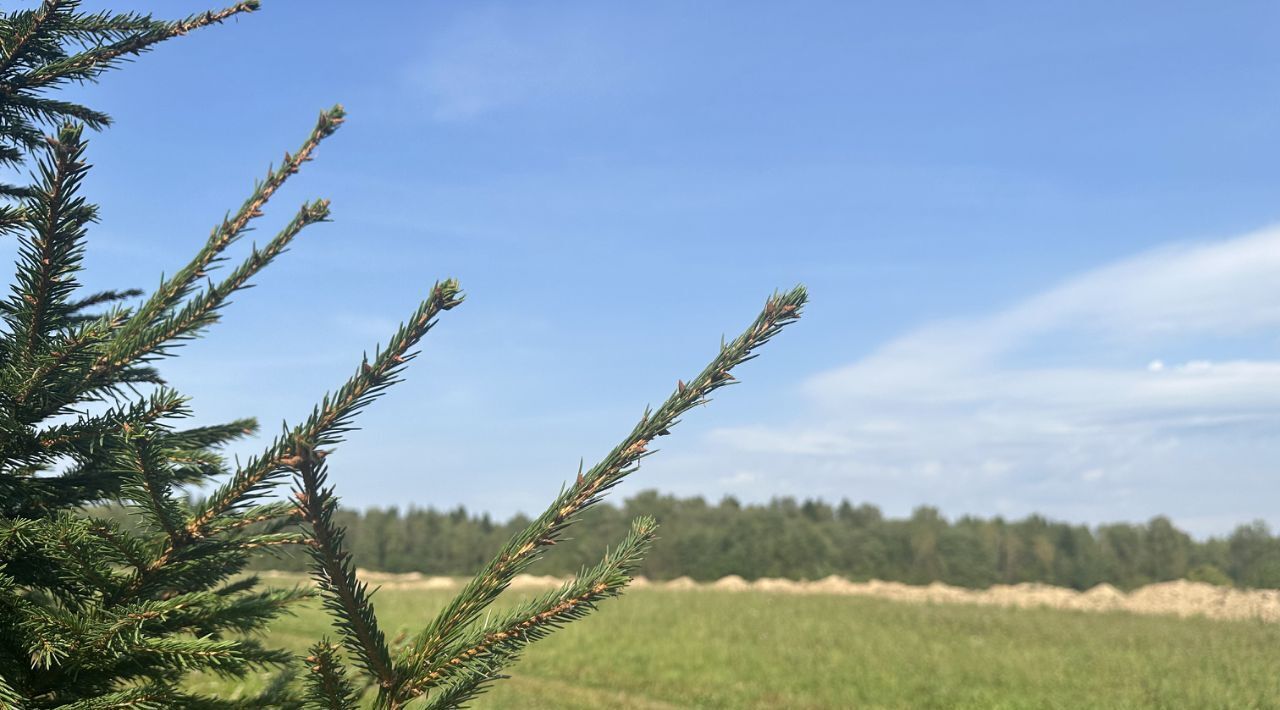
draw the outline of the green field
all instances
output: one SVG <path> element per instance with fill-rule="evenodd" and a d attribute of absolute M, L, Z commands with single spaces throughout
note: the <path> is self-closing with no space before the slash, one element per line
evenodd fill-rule
<path fill-rule="evenodd" d="M 856 597 L 775 595 L 757 592 L 640 590 L 604 604 L 597 614 L 532 647 L 504 681 L 474 706 L 486 708 L 1131 708 L 1280 708 L 1280 624 L 1058 611 L 947 605 L 916 605 Z M 446 592 L 386 589 L 374 597 L 388 636 L 415 628 L 449 597 Z M 314 607 L 275 623 L 271 640 L 299 650 L 327 630 L 324 616 Z M 202 690 L 223 683 L 210 677 L 198 681 Z"/>

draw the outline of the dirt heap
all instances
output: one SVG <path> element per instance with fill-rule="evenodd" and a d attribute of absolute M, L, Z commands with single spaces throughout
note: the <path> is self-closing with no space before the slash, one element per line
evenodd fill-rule
<path fill-rule="evenodd" d="M 562 585 L 569 580 L 547 575 L 516 574 L 512 579 L 509 586 L 510 589 L 518 590 L 533 589 L 550 589 L 558 587 Z"/>
<path fill-rule="evenodd" d="M 794 593 L 804 591 L 803 583 L 797 582 L 793 580 L 782 578 L 760 578 L 751 583 L 751 588 L 755 590 L 765 592 Z"/>
<path fill-rule="evenodd" d="M 687 576 L 683 576 L 671 580 L 662 585 L 662 588 L 670 590 L 693 590 L 699 588 L 700 585 L 691 578 Z"/>
<path fill-rule="evenodd" d="M 936 582 L 924 587 L 879 580 L 852 582 L 834 575 L 815 581 L 795 581 L 783 579 L 763 578 L 748 583 L 735 574 L 701 586 L 684 576 L 660 586 L 666 589 L 693 591 L 705 590 L 865 596 L 914 603 L 960 603 L 1019 608 L 1046 608 L 1088 611 L 1125 611 L 1133 613 L 1207 617 L 1218 619 L 1252 619 L 1280 622 L 1280 590 L 1241 590 L 1188 581 L 1165 582 L 1144 587 L 1127 594 L 1108 584 L 1100 584 L 1084 592 L 1036 583 L 996 585 L 984 590 L 967 589 Z"/>
<path fill-rule="evenodd" d="M 750 585 L 742 577 L 735 575 L 728 575 L 711 584 L 712 587 L 719 590 L 742 591 L 749 589 Z"/>
<path fill-rule="evenodd" d="M 1105 611 L 1119 609 L 1123 607 L 1127 599 L 1125 594 L 1110 584 L 1102 583 L 1082 593 L 1076 598 L 1074 608 L 1092 611 Z"/>
<path fill-rule="evenodd" d="M 1168 614 L 1187 616 L 1200 614 L 1214 618 L 1255 618 L 1267 621 L 1280 621 L 1280 590 L 1243 590 L 1212 585 L 1204 583 L 1180 580 L 1150 585 L 1136 590 L 1128 596 L 1125 608 L 1143 613 Z"/>
<path fill-rule="evenodd" d="M 1022 608 L 1046 607 L 1055 608 L 1068 608 L 1079 592 L 1069 589 L 1034 583 L 1023 583 L 1015 585 L 996 585 L 978 594 L 976 598 L 977 603 L 1001 606 L 1010 606 Z"/>
<path fill-rule="evenodd" d="M 358 578 L 373 587 L 378 587 L 386 589 L 452 589 L 461 585 L 452 578 L 427 576 L 418 572 L 400 573 L 394 573 L 376 572 L 357 568 L 356 573 Z"/>
<path fill-rule="evenodd" d="M 914 603 L 941 604 L 958 603 L 1021 608 L 1041 607 L 1085 611 L 1125 611 L 1131 613 L 1206 617 L 1216 619 L 1252 619 L 1280 623 L 1280 590 L 1237 589 L 1181 580 L 1148 585 L 1127 594 L 1108 584 L 1100 584 L 1084 592 L 1041 584 L 996 585 L 984 590 L 967 589 L 936 582 L 926 586 L 914 586 L 896 582 L 876 580 L 853 582 L 834 575 L 815 581 L 763 578 L 748 582 L 738 575 L 730 575 L 703 585 L 686 576 L 663 582 L 655 582 L 639 576 L 631 584 L 632 588 L 684 591 L 712 590 L 739 593 L 817 594 L 863 596 Z M 465 581 L 457 578 L 425 576 L 417 572 L 402 574 L 381 573 L 361 569 L 356 572 L 361 579 L 372 586 L 393 589 L 459 589 Z M 510 586 L 513 590 L 543 590 L 557 587 L 569 580 L 555 577 L 522 574 L 515 577 Z M 268 572 L 258 573 L 264 577 L 298 582 L 307 579 L 298 573 Z"/>

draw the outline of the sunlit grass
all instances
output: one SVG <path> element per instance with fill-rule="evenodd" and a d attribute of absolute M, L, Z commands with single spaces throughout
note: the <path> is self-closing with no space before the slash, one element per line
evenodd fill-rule
<path fill-rule="evenodd" d="M 604 605 L 599 613 L 536 645 L 475 708 L 658 708 L 681 707 L 742 708 L 1265 708 L 1280 706 L 1280 625 L 1034 609 L 1026 610 L 958 605 L 916 605 L 857 597 L 781 595 L 700 590 L 684 592 L 641 589 Z M 374 597 L 388 636 L 418 628 L 449 596 L 448 592 L 386 589 Z M 307 608 L 274 624 L 270 641 L 300 651 L 329 629 L 319 608 Z M 232 693 L 234 686 L 206 677 L 198 687 Z"/>

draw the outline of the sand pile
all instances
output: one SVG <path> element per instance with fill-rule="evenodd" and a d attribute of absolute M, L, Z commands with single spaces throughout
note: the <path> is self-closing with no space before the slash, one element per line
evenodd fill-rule
<path fill-rule="evenodd" d="M 803 583 L 788 579 L 782 578 L 760 578 L 751 583 L 751 588 L 757 591 L 781 593 L 794 593 L 804 591 Z"/>
<path fill-rule="evenodd" d="M 1187 581 L 1168 582 L 1150 585 L 1127 594 L 1108 584 L 1100 584 L 1084 592 L 1036 583 L 996 585 L 985 590 L 973 590 L 936 582 L 924 587 L 886 581 L 852 582 L 834 575 L 815 581 L 796 581 L 784 579 L 763 578 L 748 582 L 735 574 L 709 584 L 699 584 L 685 576 L 656 586 L 664 589 L 694 591 L 698 590 L 747 591 L 770 593 L 850 595 L 914 603 L 961 603 L 1018 608 L 1047 608 L 1086 611 L 1126 611 L 1132 613 L 1206 617 L 1220 619 L 1255 619 L 1280 622 L 1280 590 L 1240 590 Z"/>
<path fill-rule="evenodd" d="M 1268 621 L 1280 621 L 1280 592 L 1273 590 L 1244 590 L 1215 586 L 1210 584 L 1180 580 L 1150 585 L 1136 590 L 1128 596 L 1126 608 L 1143 613 L 1172 614 L 1181 616 L 1204 615 L 1213 618 L 1256 618 Z"/>
<path fill-rule="evenodd" d="M 1084 592 L 1041 584 L 996 585 L 984 590 L 973 590 L 936 582 L 924 587 L 879 580 L 855 582 L 833 575 L 814 581 L 762 578 L 750 582 L 737 575 L 730 575 L 705 585 L 685 576 L 665 582 L 654 582 L 643 577 L 633 580 L 631 587 L 683 591 L 711 590 L 744 593 L 821 594 L 863 596 L 914 603 L 942 604 L 959 603 L 1022 608 L 1041 607 L 1085 611 L 1124 611 L 1132 613 L 1206 617 L 1217 619 L 1254 619 L 1280 623 L 1280 590 L 1254 590 L 1229 588 L 1182 580 L 1152 584 L 1127 594 L 1108 584 L 1100 584 Z M 419 573 L 393 574 L 361 570 L 356 571 L 362 580 L 373 586 L 391 589 L 459 589 L 465 580 L 456 578 L 425 576 Z M 515 577 L 510 585 L 513 590 L 543 590 L 558 587 L 568 580 L 556 577 L 521 574 Z M 259 572 L 262 577 L 298 582 L 307 579 L 299 573 Z"/>
<path fill-rule="evenodd" d="M 850 590 L 850 582 L 844 578 L 834 575 L 830 575 L 822 579 L 814 582 L 807 583 L 807 590 L 811 592 L 818 593 L 847 594 Z"/>
<path fill-rule="evenodd" d="M 669 590 L 693 590 L 699 588 L 700 585 L 691 578 L 687 576 L 683 576 L 671 580 L 662 585 L 662 588 Z"/>
<path fill-rule="evenodd" d="M 939 582 L 929 584 L 923 591 L 924 600 L 930 603 L 972 603 L 975 593 L 971 590 L 952 586 Z"/>
<path fill-rule="evenodd" d="M 512 578 L 509 588 L 514 590 L 545 589 L 550 589 L 559 587 L 569 580 L 547 575 L 541 575 L 519 574 Z"/>
<path fill-rule="evenodd" d="M 1075 599 L 1073 608 L 1089 611 L 1108 611 L 1122 608 L 1127 598 L 1125 594 L 1110 584 L 1102 583 L 1082 593 Z"/>
<path fill-rule="evenodd" d="M 460 586 L 459 582 L 449 577 L 441 577 L 427 576 L 418 572 L 402 573 L 393 573 L 377 572 L 357 568 L 356 573 L 359 579 L 373 587 L 378 587 L 386 589 L 452 589 Z"/>
<path fill-rule="evenodd" d="M 735 574 L 732 574 L 727 577 L 722 577 L 711 583 L 711 588 L 716 589 L 727 590 L 731 592 L 741 592 L 750 589 L 751 585 L 744 579 Z"/>
<path fill-rule="evenodd" d="M 977 603 L 1024 608 L 1044 607 L 1057 608 L 1070 608 L 1073 601 L 1080 593 L 1069 589 L 1034 583 L 1022 583 L 1015 585 L 996 585 L 978 594 Z"/>

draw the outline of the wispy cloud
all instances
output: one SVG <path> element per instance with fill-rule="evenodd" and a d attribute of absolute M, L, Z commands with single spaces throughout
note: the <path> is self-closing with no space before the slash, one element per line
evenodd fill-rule
<path fill-rule="evenodd" d="M 549 97 L 590 94 L 624 84 L 618 73 L 624 69 L 599 24 L 608 19 L 565 8 L 558 12 L 525 12 L 519 8 L 490 6 L 469 9 L 423 44 L 427 54 L 410 68 L 406 77 L 411 87 L 425 94 L 434 118 L 443 122 L 469 119 L 493 111 Z"/>
<path fill-rule="evenodd" d="M 810 378 L 803 387 L 802 406 L 790 419 L 752 427 L 716 430 L 711 436 L 718 457 L 752 460 L 755 468 L 806 474 L 822 493 L 874 500 L 931 502 L 952 513 L 1039 512 L 1094 521 L 1167 513 L 1203 533 L 1260 516 L 1280 520 L 1274 506 L 1280 487 L 1280 360 L 1275 359 L 1280 325 L 1280 228 L 1233 239 L 1165 248 L 1087 272 L 995 314 L 928 325 L 893 340 L 856 362 Z"/>

